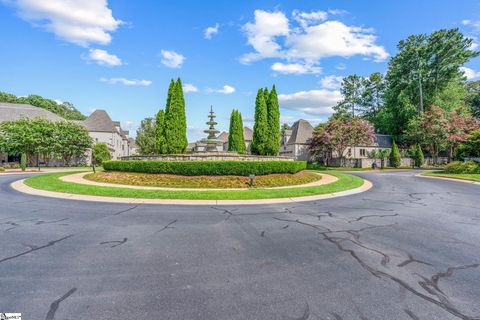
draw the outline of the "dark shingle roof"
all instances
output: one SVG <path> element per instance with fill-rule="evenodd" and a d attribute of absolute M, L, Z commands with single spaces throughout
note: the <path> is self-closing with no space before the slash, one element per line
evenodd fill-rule
<path fill-rule="evenodd" d="M 302 119 L 300 119 L 294 123 L 291 129 L 291 135 L 289 139 L 287 144 L 306 144 L 308 139 L 312 137 L 314 129 L 312 125 L 307 121 Z"/>
<path fill-rule="evenodd" d="M 391 148 L 392 146 L 392 136 L 388 135 L 380 134 L 375 134 L 375 144 L 378 145 L 379 148 Z"/>
<path fill-rule="evenodd" d="M 61 121 L 65 120 L 65 119 L 45 109 L 36 107 L 31 105 L 25 104 L 6 103 L 0 102 L 0 122 L 5 121 L 13 121 L 28 118 L 26 119 L 41 118 L 46 119 L 52 121 Z"/>
<path fill-rule="evenodd" d="M 95 110 L 85 121 L 84 119 L 84 124 L 88 131 L 93 132 L 117 132 L 117 130 L 114 123 L 109 116 L 105 110 Z"/>

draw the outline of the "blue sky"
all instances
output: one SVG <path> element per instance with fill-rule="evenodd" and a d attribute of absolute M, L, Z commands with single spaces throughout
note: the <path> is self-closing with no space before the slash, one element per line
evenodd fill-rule
<path fill-rule="evenodd" d="M 410 1 L 202 1 L 146 1 L 0 0 L 0 90 L 20 95 L 37 94 L 50 98 L 71 102 L 87 116 L 94 109 L 106 109 L 114 120 L 120 120 L 127 129 L 134 130 L 143 118 L 154 115 L 165 103 L 167 87 L 171 78 L 180 77 L 185 85 L 185 93 L 189 141 L 203 137 L 209 106 L 213 105 L 218 116 L 219 128 L 226 129 L 231 108 L 240 108 L 246 125 L 252 125 L 255 95 L 259 87 L 276 85 L 280 101 L 282 121 L 290 123 L 302 117 L 316 124 L 328 117 L 335 102 L 339 99 L 338 80 L 352 72 L 366 76 L 375 71 L 385 72 L 389 57 L 395 55 L 397 42 L 411 34 L 426 33 L 442 28 L 459 28 L 467 35 L 480 41 L 480 1 Z M 480 62 L 478 58 L 466 66 L 465 72 L 472 79 L 480 77 Z"/>

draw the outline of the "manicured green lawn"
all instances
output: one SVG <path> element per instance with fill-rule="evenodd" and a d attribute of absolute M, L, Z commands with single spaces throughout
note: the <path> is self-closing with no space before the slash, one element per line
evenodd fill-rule
<path fill-rule="evenodd" d="M 474 181 L 480 182 L 480 174 L 449 174 L 442 171 L 430 171 L 422 173 L 422 175 L 429 176 L 434 176 L 452 178 L 465 180 Z"/>
<path fill-rule="evenodd" d="M 61 176 L 72 174 L 72 172 L 68 173 L 59 173 L 45 174 L 32 177 L 25 180 L 25 184 L 33 188 L 51 191 L 87 195 L 132 198 L 167 199 L 230 200 L 280 198 L 297 197 L 324 194 L 343 191 L 359 187 L 363 184 L 362 178 L 347 174 L 332 172 L 328 173 L 337 177 L 339 181 L 325 185 L 301 188 L 273 189 L 258 189 L 235 191 L 237 190 L 223 191 L 178 191 L 156 190 L 144 190 L 86 185 L 72 183 L 59 180 Z"/>

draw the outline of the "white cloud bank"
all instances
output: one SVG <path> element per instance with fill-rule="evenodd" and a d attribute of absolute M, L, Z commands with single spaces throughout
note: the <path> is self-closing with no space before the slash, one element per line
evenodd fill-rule
<path fill-rule="evenodd" d="M 463 71 L 464 75 L 466 76 L 467 80 L 471 80 L 480 77 L 480 71 L 476 71 L 470 68 L 464 67 L 460 67 L 460 70 Z"/>
<path fill-rule="evenodd" d="M 46 0 L 42 1 L 34 0 L 18 0 L 12 3 L 17 7 L 20 17 L 36 26 L 43 28 L 48 31 L 53 33 L 58 37 L 66 41 L 85 47 L 92 43 L 105 45 L 110 43 L 112 39 L 110 33 L 115 31 L 123 21 L 114 18 L 106 0 L 89 0 L 85 1 L 67 0 Z"/>
<path fill-rule="evenodd" d="M 313 90 L 296 92 L 291 94 L 279 94 L 278 97 L 280 107 L 293 110 L 300 111 L 307 114 L 326 116 L 330 116 L 333 112 L 332 107 L 338 103 L 342 98 L 340 91 L 334 90 L 318 89 L 320 90 Z"/>
<path fill-rule="evenodd" d="M 216 22 L 215 26 L 211 27 L 207 27 L 204 31 L 204 38 L 207 39 L 211 39 L 213 35 L 218 33 L 219 29 L 219 24 L 217 23 Z"/>
<path fill-rule="evenodd" d="M 279 62 L 274 62 L 276 63 L 272 64 L 271 69 L 272 70 L 279 73 L 286 74 L 318 74 L 322 72 L 322 68 L 313 66 L 312 65 L 296 63 L 286 64 Z"/>
<path fill-rule="evenodd" d="M 327 89 L 339 89 L 341 86 L 341 82 L 342 84 L 343 77 L 339 76 L 329 75 L 331 76 L 326 76 L 321 79 L 320 82 L 322 88 Z"/>
<path fill-rule="evenodd" d="M 112 54 L 109 54 L 106 50 L 98 49 L 90 49 L 89 51 L 88 60 L 94 61 L 96 63 L 100 65 L 103 65 L 111 67 L 114 66 L 119 66 L 123 64 L 122 60 L 117 56 Z"/>
<path fill-rule="evenodd" d="M 279 11 L 270 12 L 262 10 L 254 10 L 254 21 L 246 23 L 243 27 L 249 45 L 253 47 L 254 51 L 243 55 L 240 60 L 243 64 L 267 58 L 275 58 L 285 60 L 290 65 L 301 65 L 305 66 L 303 73 L 319 73 L 312 72 L 312 68 L 318 68 L 317 64 L 324 58 L 333 56 L 348 57 L 359 55 L 370 58 L 376 61 L 383 61 L 390 56 L 383 46 L 377 44 L 377 38 L 372 29 L 348 25 L 336 20 L 328 20 L 330 13 L 321 11 L 311 12 L 304 12 L 296 10 L 292 12 L 293 22 L 284 13 Z M 282 72 L 299 74 L 299 67 L 292 68 L 293 72 Z"/>
<path fill-rule="evenodd" d="M 161 50 L 160 54 L 162 58 L 161 63 L 166 66 L 170 68 L 180 68 L 184 62 L 185 58 L 184 56 L 174 51 L 165 50 Z"/>
<path fill-rule="evenodd" d="M 206 92 L 207 91 L 209 93 L 216 93 L 227 94 L 231 94 L 235 92 L 236 90 L 235 88 L 229 85 L 225 85 L 221 88 L 223 89 L 215 89 L 207 88 Z"/>
<path fill-rule="evenodd" d="M 122 84 L 128 86 L 148 86 L 152 84 L 152 81 L 148 80 L 126 79 L 128 78 L 100 78 L 100 81 L 103 82 L 111 84 Z"/>
<path fill-rule="evenodd" d="M 192 84 L 186 83 L 184 84 L 183 84 L 182 88 L 184 93 L 198 92 L 198 88 Z"/>

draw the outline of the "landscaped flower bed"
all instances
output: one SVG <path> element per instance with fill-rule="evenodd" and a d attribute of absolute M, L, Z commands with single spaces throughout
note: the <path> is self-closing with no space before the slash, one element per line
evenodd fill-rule
<path fill-rule="evenodd" d="M 181 188 L 246 188 L 250 187 L 250 181 L 249 177 L 243 176 L 185 176 L 166 174 L 159 174 L 137 173 L 108 171 L 87 175 L 83 178 L 98 182 L 128 185 L 164 187 Z M 320 180 L 321 176 L 312 172 L 303 171 L 293 174 L 272 174 L 255 177 L 253 187 L 258 188 L 275 187 L 300 185 Z"/>
<path fill-rule="evenodd" d="M 124 161 L 107 161 L 103 163 L 103 168 L 107 171 L 137 172 L 144 173 L 171 174 L 188 176 L 211 175 L 221 176 L 226 175 L 246 176 L 253 175 L 263 175 L 279 173 L 288 173 L 292 174 L 300 171 L 306 169 L 306 161 L 148 161 L 136 160 Z"/>

